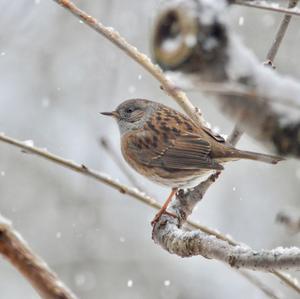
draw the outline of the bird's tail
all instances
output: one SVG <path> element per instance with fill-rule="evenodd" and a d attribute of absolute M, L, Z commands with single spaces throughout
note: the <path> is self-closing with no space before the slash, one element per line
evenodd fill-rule
<path fill-rule="evenodd" d="M 281 161 L 285 159 L 284 158 L 277 156 L 270 155 L 247 151 L 240 150 L 236 149 L 232 154 L 232 156 L 237 158 L 238 159 L 247 159 L 252 160 L 259 161 L 271 164 L 276 164 Z"/>

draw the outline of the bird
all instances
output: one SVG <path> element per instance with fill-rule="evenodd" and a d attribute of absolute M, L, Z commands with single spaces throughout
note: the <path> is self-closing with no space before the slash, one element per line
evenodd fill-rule
<path fill-rule="evenodd" d="M 136 171 L 145 177 L 157 183 L 171 188 L 171 192 L 164 204 L 152 221 L 152 226 L 158 221 L 162 214 L 167 213 L 167 209 L 168 205 L 179 188 L 181 189 L 195 186 L 206 176 L 214 172 L 219 172 L 224 169 L 223 164 L 227 162 L 242 159 L 254 160 L 274 164 L 284 159 L 276 156 L 241 150 L 234 147 L 221 136 L 216 134 L 207 127 L 195 122 L 190 118 L 184 114 L 160 103 L 144 99 L 130 99 L 123 102 L 112 112 L 99 112 L 103 115 L 112 117 L 117 121 L 120 133 L 122 154 L 127 163 Z"/>

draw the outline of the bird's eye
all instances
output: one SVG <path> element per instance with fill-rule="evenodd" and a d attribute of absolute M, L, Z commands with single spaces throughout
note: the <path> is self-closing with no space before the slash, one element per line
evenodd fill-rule
<path fill-rule="evenodd" d="M 134 108 L 133 107 L 129 107 L 124 111 L 129 114 L 133 112 L 134 110 Z"/>

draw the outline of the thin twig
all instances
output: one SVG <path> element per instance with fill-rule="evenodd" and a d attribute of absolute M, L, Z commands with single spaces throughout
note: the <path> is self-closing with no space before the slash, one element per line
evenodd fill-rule
<path fill-rule="evenodd" d="M 274 68 L 274 60 L 279 48 L 284 36 L 286 32 L 292 17 L 292 15 L 288 15 L 286 14 L 281 22 L 280 26 L 278 30 L 274 41 L 268 53 L 266 59 L 268 60 L 264 63 L 271 64 Z M 293 8 L 297 6 L 298 0 L 289 0 L 288 8 Z"/>
<path fill-rule="evenodd" d="M 137 190 L 134 188 L 130 188 L 125 185 L 118 182 L 112 179 L 106 174 L 98 172 L 94 170 L 90 169 L 83 165 L 78 164 L 71 161 L 55 155 L 43 150 L 36 147 L 30 146 L 22 142 L 9 137 L 3 135 L 5 134 L 0 134 L 0 141 L 5 143 L 10 144 L 25 151 L 25 152 L 29 152 L 54 163 L 72 170 L 92 178 L 113 188 L 138 200 L 143 203 L 156 209 L 160 209 L 161 205 L 154 199 Z M 198 229 L 206 233 L 214 236 L 221 240 L 227 241 L 231 245 L 239 245 L 239 243 L 228 237 L 212 229 L 189 220 L 188 219 L 187 224 L 193 228 Z M 300 294 L 300 287 L 296 284 L 294 279 L 279 271 L 273 271 L 271 272 L 287 285 L 292 288 Z"/>
<path fill-rule="evenodd" d="M 266 4 L 265 3 L 265 2 L 260 3 L 242 0 L 234 0 L 233 3 L 238 5 L 256 8 L 275 12 L 282 13 L 289 15 L 293 15 L 300 16 L 300 10 L 296 9 L 292 9 L 280 7 L 276 7 Z"/>
<path fill-rule="evenodd" d="M 196 110 L 192 103 L 188 99 L 186 95 L 183 91 L 179 89 L 166 77 L 162 71 L 158 66 L 153 64 L 149 58 L 144 54 L 140 52 L 137 48 L 128 43 L 119 33 L 112 28 L 106 27 L 100 22 L 75 6 L 71 1 L 67 0 L 52 0 L 59 4 L 81 20 L 97 32 L 106 38 L 114 44 L 130 57 L 138 63 L 160 82 L 163 88 L 182 108 L 192 119 L 205 125 L 205 122 L 202 116 L 200 109 Z"/>
<path fill-rule="evenodd" d="M 42 259 L 35 254 L 23 240 L 18 232 L 14 231 L 9 221 L 0 215 L 0 252 L 13 266 L 17 268 L 39 294 L 43 299 L 76 299 L 77 297 L 61 282 L 57 276 L 47 265 Z"/>

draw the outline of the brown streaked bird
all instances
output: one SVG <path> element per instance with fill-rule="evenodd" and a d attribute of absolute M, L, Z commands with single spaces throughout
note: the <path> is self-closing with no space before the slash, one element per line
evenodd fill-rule
<path fill-rule="evenodd" d="M 172 192 L 160 210 L 156 215 L 152 223 L 155 223 L 166 210 L 169 203 L 176 192 L 179 188 L 189 187 L 197 185 L 203 176 L 209 174 L 213 171 L 219 171 L 223 170 L 222 164 L 229 161 L 244 159 L 254 160 L 274 164 L 284 159 L 279 157 L 241 150 L 236 149 L 227 142 L 220 136 L 215 134 L 207 128 L 195 123 L 193 120 L 181 113 L 169 107 L 155 102 L 143 99 L 131 99 L 120 104 L 115 111 L 109 112 L 102 112 L 103 115 L 111 116 L 116 119 L 119 127 L 121 138 L 121 147 L 123 156 L 130 166 L 134 168 L 140 174 L 155 182 L 172 188 Z"/>

